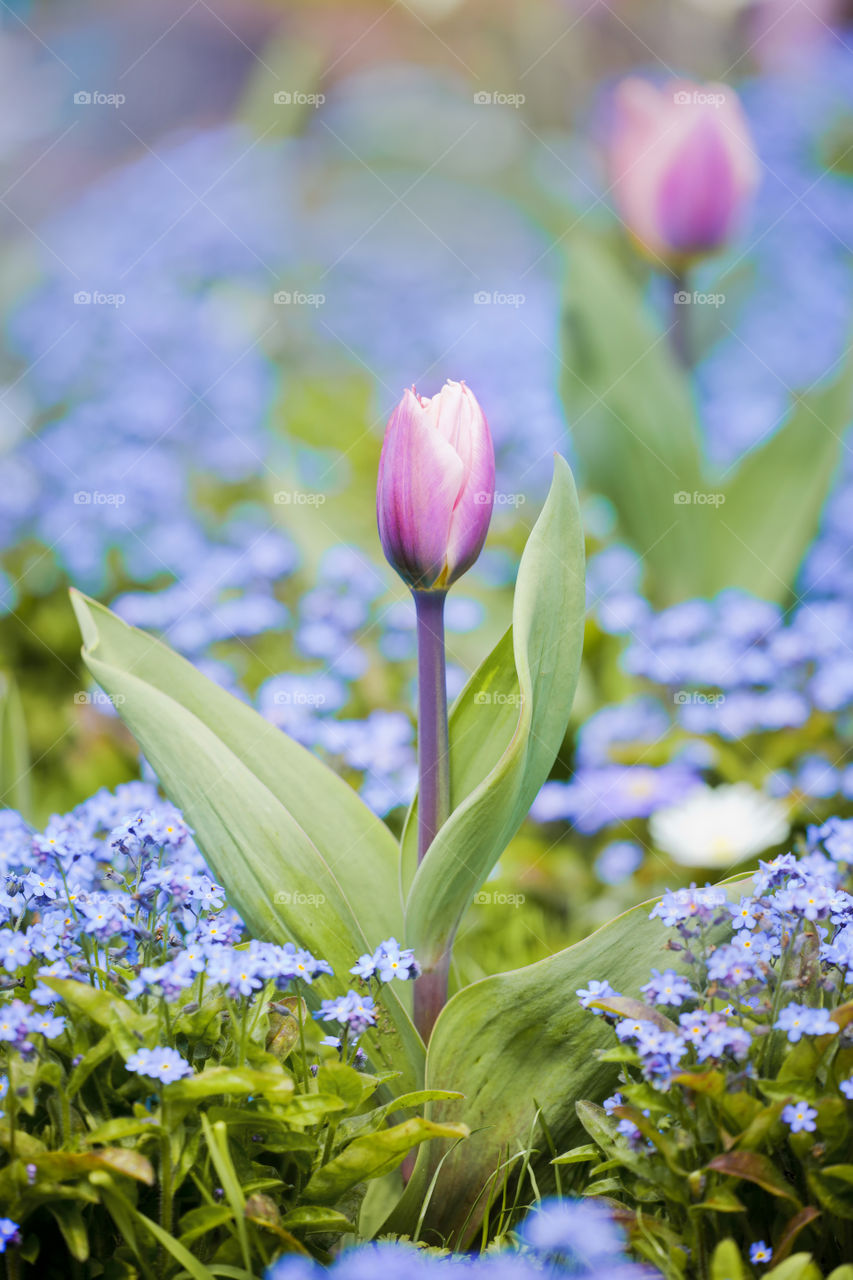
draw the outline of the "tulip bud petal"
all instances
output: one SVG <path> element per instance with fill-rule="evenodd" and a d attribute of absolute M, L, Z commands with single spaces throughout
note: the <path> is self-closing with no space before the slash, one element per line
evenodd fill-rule
<path fill-rule="evenodd" d="M 494 451 L 485 418 L 473 394 L 463 384 L 450 382 L 433 399 L 424 399 L 407 390 L 388 422 L 380 463 L 377 496 L 377 512 L 380 538 L 387 559 L 414 590 L 444 590 L 472 565 L 479 554 L 489 525 L 494 491 Z"/>

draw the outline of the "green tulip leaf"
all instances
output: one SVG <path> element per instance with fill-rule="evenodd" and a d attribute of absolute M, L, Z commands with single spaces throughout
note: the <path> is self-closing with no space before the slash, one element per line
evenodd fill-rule
<path fill-rule="evenodd" d="M 279 942 L 293 940 L 329 962 L 341 981 L 356 957 L 390 936 L 402 936 L 402 908 L 397 890 L 399 850 L 391 833 L 341 778 L 245 704 L 226 692 L 153 637 L 127 625 L 101 605 L 73 591 L 72 599 L 82 632 L 84 661 L 136 738 L 169 797 L 184 814 L 210 867 L 254 936 Z M 400 1083 L 408 1090 L 422 1085 L 423 1047 L 405 1008 L 412 995 L 403 983 L 382 991 L 381 1034 L 368 1034 L 365 1040 L 378 1064 L 404 1072 Z"/>
<path fill-rule="evenodd" d="M 425 1214 L 425 1239 L 460 1246 L 475 1234 L 485 1209 L 490 1182 L 501 1163 L 531 1144 L 540 1147 L 532 1162 L 537 1184 L 544 1195 L 555 1186 L 549 1146 L 535 1137 L 547 1131 L 556 1151 L 568 1151 L 589 1140 L 575 1108 L 581 1100 L 599 1101 L 614 1089 L 619 1067 L 599 1059 L 599 1050 L 611 1048 L 616 1039 L 602 1017 L 580 1007 L 576 993 L 592 979 L 606 979 L 618 990 L 634 991 L 652 966 L 679 968 L 678 954 L 665 950 L 667 932 L 658 919 L 649 919 L 649 902 L 629 910 L 568 949 L 524 968 L 480 980 L 454 995 L 438 1017 L 427 1051 L 427 1087 L 460 1091 L 465 1099 L 432 1105 L 429 1115 L 434 1121 L 467 1123 L 472 1136 L 456 1150 L 447 1151 L 446 1144 L 432 1144 L 420 1156 L 404 1197 L 382 1230 L 411 1233 L 432 1180 L 436 1182 Z M 737 901 L 748 883 L 742 879 L 726 883 L 728 895 Z"/>
<path fill-rule="evenodd" d="M 466 684 L 450 713 L 451 812 L 416 871 L 416 805 L 410 814 L 403 840 L 403 873 L 411 879 L 406 912 L 406 939 L 425 968 L 434 965 L 450 942 L 466 908 L 523 821 L 532 802 L 550 772 L 564 738 L 579 673 L 585 615 L 583 534 L 574 484 L 569 466 L 557 455 L 551 491 L 528 540 L 518 572 L 512 626 Z"/>
<path fill-rule="evenodd" d="M 706 557 L 694 516 L 700 508 L 677 501 L 675 496 L 704 489 L 698 420 L 687 377 L 673 355 L 666 333 L 653 322 L 637 284 L 618 264 L 613 252 L 589 236 L 574 239 L 569 257 L 564 328 L 563 393 L 572 438 L 584 483 L 613 502 L 622 532 L 649 564 L 650 588 L 658 604 L 668 604 L 700 593 L 699 576 Z"/>
<path fill-rule="evenodd" d="M 709 552 L 704 580 L 693 593 L 712 595 L 728 586 L 740 587 L 764 598 L 787 604 L 798 569 L 817 533 L 822 512 L 839 465 L 844 435 L 853 414 L 853 360 L 835 380 L 796 400 L 791 416 L 767 441 L 749 453 L 731 477 L 725 476 L 713 486 L 725 494 L 725 502 L 716 508 L 695 509 L 706 528 Z"/>
<path fill-rule="evenodd" d="M 621 528 L 649 567 L 649 593 L 662 606 L 734 586 L 783 604 L 789 600 L 796 574 L 816 533 L 820 516 L 834 479 L 853 404 L 853 361 L 832 381 L 796 399 L 786 421 L 734 467 L 716 471 L 703 456 L 697 414 L 686 372 L 674 357 L 666 330 L 652 320 L 640 289 L 607 246 L 589 236 L 577 236 L 570 251 L 565 318 L 564 397 L 584 481 L 613 502 Z"/>

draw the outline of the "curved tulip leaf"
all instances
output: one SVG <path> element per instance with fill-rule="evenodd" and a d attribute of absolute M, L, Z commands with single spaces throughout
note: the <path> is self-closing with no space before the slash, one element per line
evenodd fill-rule
<path fill-rule="evenodd" d="M 412 880 L 406 910 L 406 940 L 426 968 L 434 965 L 451 940 L 464 911 L 526 816 L 532 802 L 550 772 L 565 735 L 580 666 L 585 613 L 583 535 L 574 483 L 567 463 L 557 455 L 551 491 L 528 540 L 519 568 L 511 628 L 465 685 L 450 715 L 451 795 L 454 810 L 437 835 Z M 416 862 L 416 823 L 413 810 L 403 838 L 404 873 Z"/>
<path fill-rule="evenodd" d="M 619 1066 L 600 1061 L 595 1050 L 615 1047 L 614 1035 L 601 1018 L 579 1007 L 576 991 L 593 979 L 608 979 L 617 990 L 635 990 L 652 966 L 680 968 L 678 954 L 664 950 L 668 934 L 659 920 L 649 920 L 649 902 L 627 911 L 570 948 L 524 968 L 481 980 L 457 993 L 442 1010 L 432 1034 L 427 1053 L 427 1087 L 460 1091 L 465 1099 L 434 1104 L 429 1111 L 432 1121 L 467 1124 L 473 1135 L 456 1151 L 438 1143 L 422 1153 L 400 1204 L 382 1228 L 394 1232 L 411 1232 L 418 1220 L 422 1201 L 434 1177 L 435 1184 L 425 1216 L 426 1239 L 459 1245 L 476 1233 L 487 1203 L 490 1181 L 501 1162 L 527 1147 L 531 1131 L 536 1135 L 538 1110 L 559 1152 L 568 1150 L 586 1140 L 574 1106 L 578 1100 L 603 1098 L 613 1087 Z M 542 1193 L 554 1186 L 550 1154 L 543 1139 L 531 1163 Z M 725 884 L 729 894 L 735 901 L 744 890 L 744 879 Z"/>
<path fill-rule="evenodd" d="M 197 672 L 192 665 L 152 637 L 125 624 L 107 609 L 75 592 L 71 595 L 84 638 L 83 655 L 90 672 L 111 698 L 151 764 L 168 796 L 184 813 L 213 872 L 224 885 L 230 900 L 255 936 L 281 942 L 292 939 L 329 961 L 338 976 L 346 974 L 356 955 L 402 931 L 402 910 L 397 892 L 399 851 L 391 834 L 343 780 L 250 708 Z M 372 1053 L 384 1066 L 402 1070 L 404 1088 L 418 1088 L 422 1081 L 423 1047 L 396 989 L 388 987 L 381 998 L 390 1023 L 372 1038 Z M 404 1001 L 411 999 L 409 988 L 398 983 Z"/>

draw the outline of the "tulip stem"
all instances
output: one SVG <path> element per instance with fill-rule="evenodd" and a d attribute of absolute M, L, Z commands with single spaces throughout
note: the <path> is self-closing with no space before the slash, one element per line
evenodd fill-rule
<path fill-rule="evenodd" d="M 444 626 L 445 592 L 414 592 L 417 620 L 418 654 L 418 863 L 422 861 L 436 834 L 450 814 L 450 781 Z M 450 957 L 448 949 L 435 966 L 416 980 L 414 991 L 414 1012 L 416 1026 L 426 1044 L 438 1014 L 446 1001 Z"/>
<path fill-rule="evenodd" d="M 688 288 L 688 277 L 685 270 L 673 274 L 672 281 L 673 295 L 670 337 L 673 350 L 680 363 L 686 368 L 691 368 L 690 320 L 690 304 L 687 299 L 692 302 L 692 295 Z"/>

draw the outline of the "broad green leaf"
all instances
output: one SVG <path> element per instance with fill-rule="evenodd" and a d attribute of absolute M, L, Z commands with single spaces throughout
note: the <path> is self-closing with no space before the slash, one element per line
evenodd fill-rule
<path fill-rule="evenodd" d="M 739 1249 L 733 1239 L 724 1239 L 718 1243 L 714 1251 L 711 1262 L 711 1280 L 746 1280 L 746 1274 Z"/>
<path fill-rule="evenodd" d="M 697 418 L 686 374 L 674 358 L 665 331 L 653 323 L 637 285 L 617 263 L 613 251 L 585 235 L 574 240 L 569 255 L 566 300 L 563 386 L 571 437 L 579 459 L 581 476 L 588 487 L 610 498 L 616 510 L 622 532 L 649 563 L 652 590 L 658 603 L 668 603 L 701 593 L 697 578 L 706 557 L 694 518 L 698 506 L 675 502 L 676 494 L 705 490 Z"/>
<path fill-rule="evenodd" d="M 518 572 L 511 629 L 467 682 L 450 714 L 451 794 L 453 809 L 412 878 L 406 908 L 406 938 L 423 965 L 432 968 L 447 947 L 467 906 L 521 824 L 552 767 L 566 732 L 580 665 L 585 613 L 582 528 L 574 485 L 568 464 L 557 455 L 551 491 L 527 542 Z M 403 874 L 410 876 L 416 863 L 416 811 L 413 806 L 403 838 Z"/>
<path fill-rule="evenodd" d="M 798 569 L 817 532 L 820 518 L 836 473 L 843 446 L 843 437 L 853 414 L 853 361 L 832 383 L 797 399 L 790 417 L 767 442 L 753 449 L 737 467 L 736 472 L 711 486 L 725 493 L 725 503 L 717 507 L 694 507 L 694 516 L 704 527 L 709 552 L 702 582 L 696 584 L 693 594 L 711 595 L 728 586 L 740 587 L 766 599 L 788 603 Z"/>
<path fill-rule="evenodd" d="M 338 1155 L 314 1173 L 303 1193 L 306 1198 L 326 1202 L 335 1202 L 350 1189 L 365 1180 L 380 1177 L 397 1167 L 409 1151 L 421 1143 L 436 1138 L 464 1138 L 468 1136 L 467 1126 L 457 1123 L 439 1124 L 420 1118 L 413 1118 L 393 1127 L 355 1139 Z"/>
<path fill-rule="evenodd" d="M 650 903 L 629 910 L 572 947 L 525 968 L 484 979 L 458 992 L 441 1011 L 431 1038 L 427 1061 L 427 1087 L 458 1090 L 465 1099 L 432 1105 L 429 1114 L 434 1120 L 465 1122 L 473 1135 L 446 1157 L 425 1215 L 426 1239 L 462 1243 L 456 1236 L 466 1222 L 465 1239 L 476 1233 L 486 1196 L 481 1195 L 501 1161 L 524 1147 L 540 1111 L 557 1150 L 567 1151 L 587 1139 L 575 1109 L 578 1100 L 600 1100 L 614 1089 L 618 1067 L 598 1060 L 597 1051 L 612 1046 L 615 1037 L 602 1018 L 580 1008 L 575 992 L 593 979 L 608 979 L 616 990 L 635 991 L 652 966 L 678 965 L 678 956 L 664 950 L 667 934 L 658 920 L 649 920 Z M 399 1207 L 384 1226 L 390 1232 L 411 1233 L 417 1223 L 423 1196 L 447 1147 L 437 1143 L 423 1149 Z M 547 1150 L 536 1154 L 531 1165 L 543 1195 L 556 1185 Z M 746 881 L 728 882 L 726 890 L 737 901 Z"/>
<path fill-rule="evenodd" d="M 30 780 L 30 759 L 27 729 L 18 686 L 10 674 L 0 671 L 0 808 L 10 808 L 18 810 L 26 819 L 31 817 L 32 800 Z"/>
<path fill-rule="evenodd" d="M 255 936 L 280 942 L 293 939 L 330 962 L 336 973 L 345 974 L 358 953 L 373 949 L 382 938 L 402 935 L 402 911 L 397 886 L 399 854 L 391 833 L 342 779 L 249 707 L 198 673 L 190 664 L 149 635 L 128 626 L 102 606 L 73 591 L 72 599 L 83 636 L 83 656 L 92 675 L 113 700 L 173 802 L 183 811 L 216 877 Z M 404 1085 L 414 1088 L 422 1082 L 423 1048 L 404 1006 L 412 997 L 405 984 L 385 988 L 381 1003 L 389 1018 L 382 1035 L 369 1033 L 364 1041 L 378 1061 L 405 1071 Z"/>
<path fill-rule="evenodd" d="M 853 1280 L 853 1264 L 844 1264 L 835 1269 L 828 1275 L 827 1280 Z"/>

